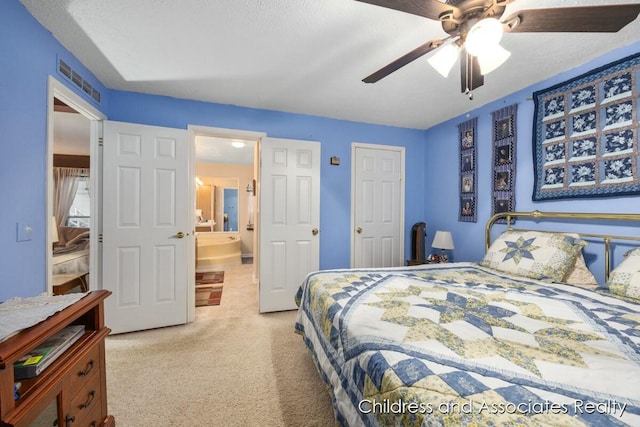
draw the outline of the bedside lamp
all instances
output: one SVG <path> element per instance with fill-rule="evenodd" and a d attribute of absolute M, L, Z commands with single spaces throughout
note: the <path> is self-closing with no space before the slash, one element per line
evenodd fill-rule
<path fill-rule="evenodd" d="M 448 262 L 448 257 L 445 250 L 454 250 L 454 245 L 452 239 L 451 233 L 447 231 L 436 231 L 432 245 L 433 248 L 441 249 L 441 262 Z"/>

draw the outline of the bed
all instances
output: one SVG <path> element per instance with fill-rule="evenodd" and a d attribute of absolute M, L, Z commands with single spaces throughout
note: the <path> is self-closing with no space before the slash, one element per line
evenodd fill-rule
<path fill-rule="evenodd" d="M 640 214 L 509 213 L 494 215 L 487 225 L 487 251 L 481 263 L 466 262 L 377 269 L 352 269 L 319 271 L 308 275 L 295 297 L 299 307 L 295 329 L 301 334 L 330 393 L 338 425 L 347 426 L 509 426 L 538 426 L 542 425 L 595 426 L 640 425 L 640 248 L 640 237 L 609 234 L 520 230 L 512 227 L 511 220 L 528 218 L 558 220 L 562 228 L 566 219 L 640 224 Z M 605 278 L 599 285 L 583 264 L 586 239 L 603 239 Z M 616 268 L 610 271 L 611 254 L 620 240 L 626 240 L 625 256 Z M 508 223 L 496 238 L 493 229 L 499 221 Z M 500 264 L 506 257 L 509 265 Z"/>
<path fill-rule="evenodd" d="M 89 273 L 89 240 L 90 232 L 89 228 L 71 227 L 64 227 L 58 227 L 57 233 L 59 238 L 58 242 L 54 244 L 52 262 L 52 275 L 63 275 L 82 272 Z"/>

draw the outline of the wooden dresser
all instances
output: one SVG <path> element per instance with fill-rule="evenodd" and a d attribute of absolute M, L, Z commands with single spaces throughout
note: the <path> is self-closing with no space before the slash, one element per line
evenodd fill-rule
<path fill-rule="evenodd" d="M 104 299 L 110 295 L 109 291 L 100 290 L 91 292 L 70 306 L 37 324 L 0 343 L 0 426 L 50 426 L 81 427 L 115 426 L 114 418 L 107 414 L 107 402 L 104 340 L 111 330 L 104 325 Z M 84 335 L 42 372 L 34 378 L 20 380 L 21 386 L 18 399 L 14 399 L 14 380 L 13 363 L 68 325 L 81 324 L 85 326 Z"/>

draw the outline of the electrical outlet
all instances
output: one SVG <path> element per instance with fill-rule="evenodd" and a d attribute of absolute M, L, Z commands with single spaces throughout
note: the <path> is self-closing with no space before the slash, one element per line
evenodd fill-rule
<path fill-rule="evenodd" d="M 17 224 L 17 240 L 18 242 L 25 241 L 31 241 L 32 239 L 32 229 L 31 225 L 25 223 L 19 222 Z"/>

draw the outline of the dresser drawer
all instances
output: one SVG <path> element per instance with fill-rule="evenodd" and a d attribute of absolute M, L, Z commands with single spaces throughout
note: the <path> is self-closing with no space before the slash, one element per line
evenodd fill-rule
<path fill-rule="evenodd" d="M 83 388 L 84 384 L 100 371 L 100 344 L 92 348 L 87 355 L 82 358 L 72 369 L 69 378 L 68 388 L 73 396 Z"/>
<path fill-rule="evenodd" d="M 69 425 L 72 427 L 99 427 L 103 426 L 103 422 L 105 419 L 104 413 L 103 415 L 100 405 L 97 402 L 90 411 L 86 413 L 80 413 L 76 415 L 76 420 Z"/>
<path fill-rule="evenodd" d="M 70 408 L 70 415 L 76 418 L 70 426 L 88 426 L 94 419 L 102 421 L 101 406 L 101 402 L 103 398 L 101 388 L 100 374 L 90 374 L 79 391 L 75 395 L 71 401 Z"/>

